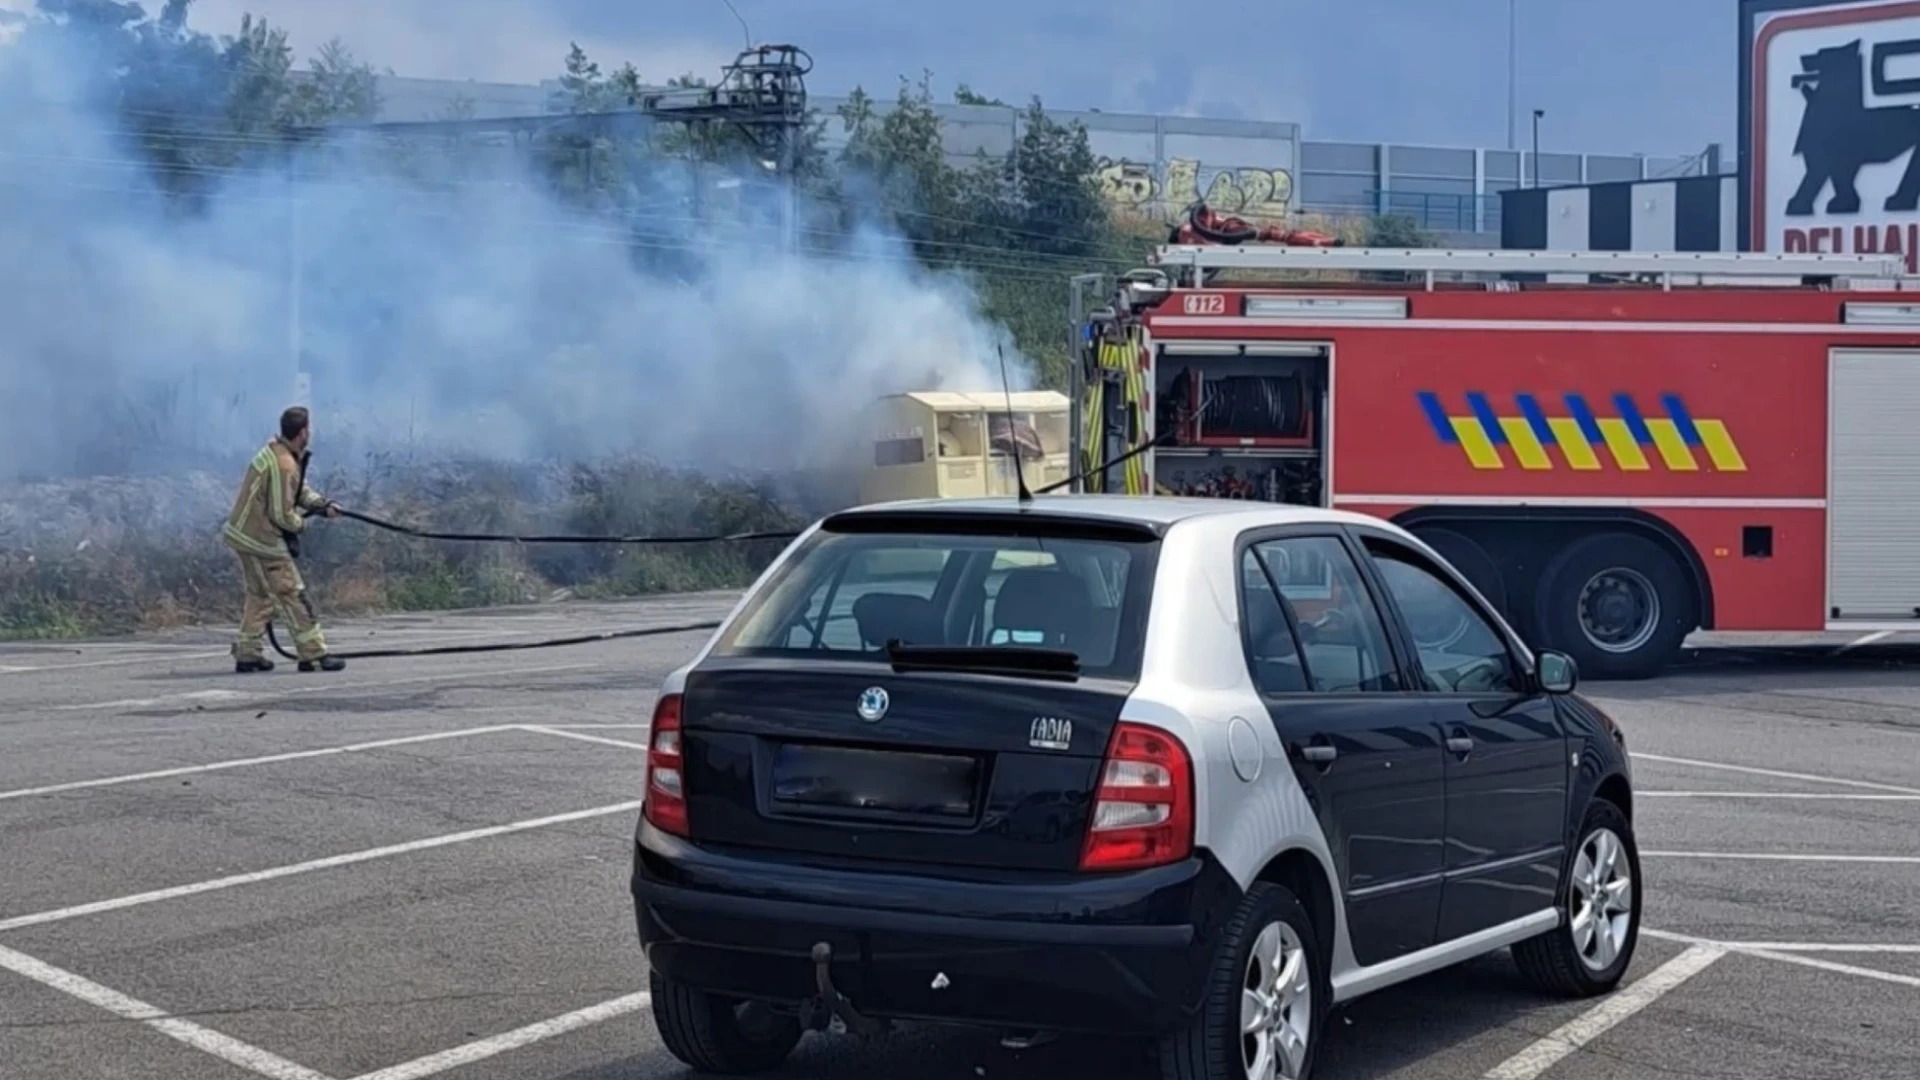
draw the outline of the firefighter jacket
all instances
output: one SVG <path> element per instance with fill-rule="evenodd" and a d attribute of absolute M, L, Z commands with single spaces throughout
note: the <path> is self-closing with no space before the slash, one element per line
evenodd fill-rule
<path fill-rule="evenodd" d="M 271 558 L 291 558 L 287 537 L 299 535 L 308 523 L 299 510 L 314 512 L 323 509 L 329 502 L 305 484 L 299 458 L 287 443 L 275 436 L 253 457 L 241 482 L 233 507 L 222 532 L 226 544 L 238 553 Z"/>

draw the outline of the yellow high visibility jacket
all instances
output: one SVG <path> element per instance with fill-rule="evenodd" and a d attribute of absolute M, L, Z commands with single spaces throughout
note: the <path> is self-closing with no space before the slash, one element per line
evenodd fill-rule
<path fill-rule="evenodd" d="M 304 483 L 296 453 L 281 438 L 274 437 L 253 457 L 243 478 L 232 509 L 223 529 L 223 540 L 236 552 L 264 557 L 291 557 L 283 534 L 303 532 L 308 520 L 295 510 L 318 511 L 327 506 L 327 500 Z"/>

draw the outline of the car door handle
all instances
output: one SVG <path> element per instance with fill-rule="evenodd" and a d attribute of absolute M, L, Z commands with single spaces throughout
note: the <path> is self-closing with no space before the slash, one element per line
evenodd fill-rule
<path fill-rule="evenodd" d="M 1328 764 L 1333 762 L 1338 756 L 1337 748 L 1327 744 L 1314 744 L 1301 747 L 1301 752 L 1304 759 L 1310 762 L 1318 764 Z"/>
<path fill-rule="evenodd" d="M 1472 739 L 1464 735 L 1457 735 L 1446 738 L 1445 743 L 1446 748 L 1449 752 L 1463 756 L 1468 754 L 1474 749 L 1474 743 Z"/>

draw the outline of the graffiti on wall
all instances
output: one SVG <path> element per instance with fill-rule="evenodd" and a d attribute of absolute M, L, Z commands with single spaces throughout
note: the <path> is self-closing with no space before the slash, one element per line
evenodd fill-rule
<path fill-rule="evenodd" d="M 1200 200 L 1216 210 L 1250 219 L 1285 219 L 1292 209 L 1293 177 L 1285 168 L 1238 167 L 1234 168 L 1206 168 L 1197 159 L 1169 159 L 1161 176 L 1153 165 L 1121 161 L 1106 161 L 1093 175 L 1104 197 L 1121 213 L 1162 222 Z"/>

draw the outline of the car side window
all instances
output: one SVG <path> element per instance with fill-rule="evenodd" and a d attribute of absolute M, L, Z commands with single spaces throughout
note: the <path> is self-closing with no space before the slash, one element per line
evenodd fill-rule
<path fill-rule="evenodd" d="M 1277 585 L 1280 602 L 1293 613 L 1310 690 L 1321 693 L 1388 692 L 1403 689 L 1381 617 L 1347 548 L 1336 537 L 1286 537 L 1254 544 L 1250 550 L 1257 554 L 1269 581 Z"/>
<path fill-rule="evenodd" d="M 1366 543 L 1383 583 L 1399 609 L 1416 648 L 1427 690 L 1445 693 L 1520 693 L 1524 684 L 1506 642 L 1491 622 L 1445 577 L 1417 554 L 1390 544 L 1370 540 Z"/>
<path fill-rule="evenodd" d="M 1245 613 L 1243 630 L 1253 681 L 1261 693 L 1297 693 L 1309 690 L 1310 682 L 1280 597 L 1274 590 L 1254 550 L 1249 547 L 1242 557 L 1241 584 Z"/>

